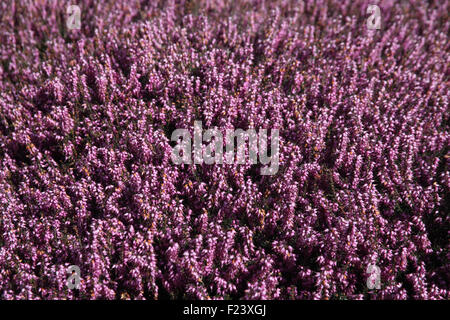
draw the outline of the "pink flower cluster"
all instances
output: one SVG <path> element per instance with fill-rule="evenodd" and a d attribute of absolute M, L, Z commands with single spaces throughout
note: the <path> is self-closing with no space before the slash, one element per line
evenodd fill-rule
<path fill-rule="evenodd" d="M 450 290 L 449 239 L 450 222 L 449 43 L 448 0 L 433 1 L 351 0 L 251 0 L 159 1 L 131 0 L 101 1 L 8 0 L 0 2 L 0 299 L 448 299 Z M 171 161 L 171 133 L 177 128 L 191 128 L 197 119 L 206 127 L 280 129 L 280 167 L 274 176 L 260 176 L 261 164 L 177 165 Z M 366 9 L 373 1 L 381 8 L 381 30 L 368 30 Z M 66 25 L 68 4 L 78 4 L 81 9 L 81 30 L 69 30 Z M 79 290 L 67 289 L 67 267 L 77 264 L 82 272 Z M 372 264 L 380 268 L 381 289 L 368 289 L 366 268 Z"/>

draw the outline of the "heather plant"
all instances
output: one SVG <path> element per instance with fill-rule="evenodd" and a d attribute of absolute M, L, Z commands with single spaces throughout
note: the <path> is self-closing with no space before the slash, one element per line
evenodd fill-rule
<path fill-rule="evenodd" d="M 0 299 L 449 299 L 449 160 L 449 1 L 333 0 L 241 0 L 169 1 L 121 0 L 102 1 L 6 0 L 0 3 Z M 193 137 L 194 121 L 201 121 L 205 128 L 254 130 L 266 129 L 279 131 L 279 168 L 274 175 L 262 175 L 263 162 L 175 164 L 171 153 L 176 144 L 170 137 L 176 128 L 187 128 Z"/>

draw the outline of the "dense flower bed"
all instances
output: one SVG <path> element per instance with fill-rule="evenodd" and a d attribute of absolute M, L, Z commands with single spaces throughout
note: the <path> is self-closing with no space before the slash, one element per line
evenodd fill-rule
<path fill-rule="evenodd" d="M 396 1 L 316 0 L 299 1 L 219 0 L 199 1 L 77 0 L 81 10 L 81 30 L 67 30 L 67 1 L 7 1 L 0 3 L 0 298 L 5 299 L 193 298 L 198 299 L 449 299 L 449 248 L 449 42 L 448 1 Z M 203 121 L 203 127 L 280 129 L 280 168 L 274 176 L 260 176 L 261 165 L 175 165 L 171 160 L 171 133 L 177 128 L 192 129 L 195 120 Z M 381 6 L 381 30 L 368 30 L 366 8 L 373 2 Z M 368 290 L 366 268 L 373 263 L 381 269 L 381 289 Z M 80 290 L 67 289 L 68 265 L 81 267 Z"/>

